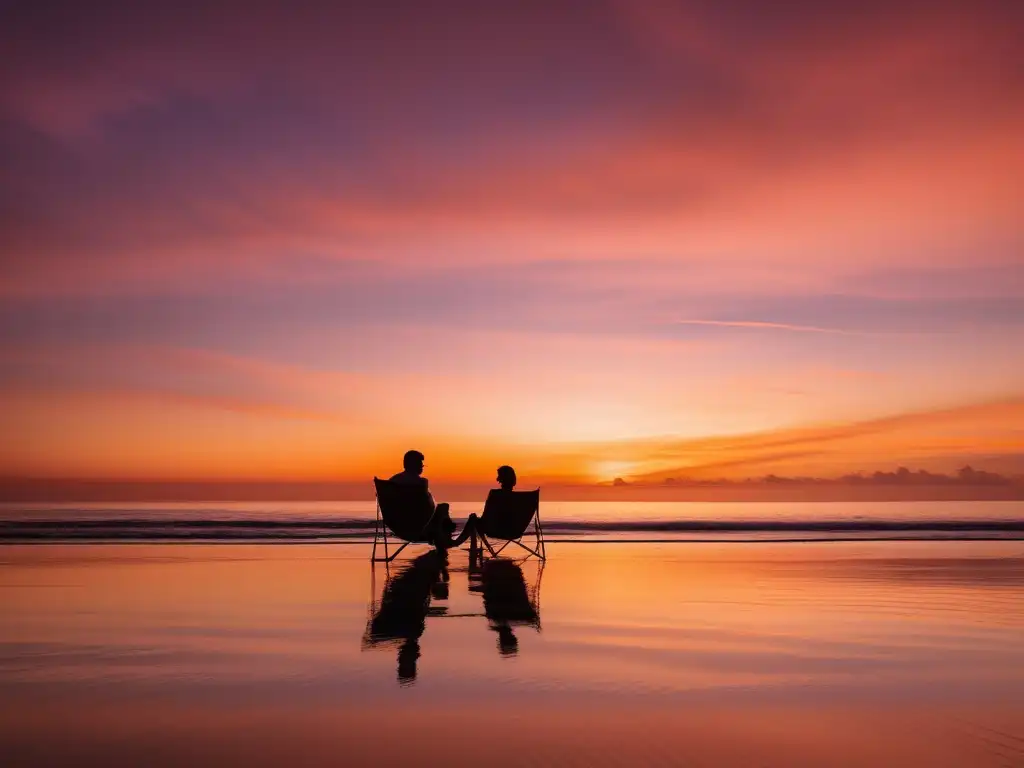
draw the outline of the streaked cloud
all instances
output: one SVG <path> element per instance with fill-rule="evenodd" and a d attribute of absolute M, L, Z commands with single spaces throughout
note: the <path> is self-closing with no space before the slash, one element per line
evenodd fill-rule
<path fill-rule="evenodd" d="M 761 329 L 790 331 L 804 333 L 818 333 L 847 335 L 855 332 L 832 328 L 826 328 L 814 326 L 797 325 L 764 321 L 733 321 L 688 319 L 675 321 L 681 325 L 688 325 Z"/>
<path fill-rule="evenodd" d="M 588 476 L 587 462 L 554 458 L 564 443 L 640 445 L 621 460 L 638 472 L 655 459 L 680 465 L 674 446 L 719 439 L 700 470 L 854 461 L 860 440 L 813 428 L 805 443 L 794 424 L 866 423 L 883 413 L 931 413 L 945 403 L 993 402 L 1024 390 L 1024 247 L 1019 188 L 1024 172 L 1020 9 L 1005 3 L 864 2 L 842 8 L 807 2 L 767 5 L 751 2 L 346 3 L 283 11 L 277 4 L 215 0 L 198 5 L 23 3 L 7 12 L 0 36 L 6 63 L 0 78 L 0 228 L 4 232 L 0 292 L 0 413 L 32 460 L 11 449 L 4 462 L 31 471 L 168 472 L 185 465 L 222 471 L 356 475 L 408 442 L 446 452 L 437 471 L 459 477 L 505 455 L 543 472 Z M 927 458 L 1016 450 L 1010 433 L 986 431 L 978 442 L 931 434 Z M 205 440 L 202 461 L 189 457 L 188 440 Z M 889 451 L 920 453 L 909 441 Z"/>
<path fill-rule="evenodd" d="M 633 480 L 657 482 L 669 477 L 714 478 L 741 478 L 772 473 L 829 476 L 858 471 L 870 471 L 895 464 L 937 465 L 947 472 L 969 462 L 988 464 L 994 458 L 1017 457 L 1015 471 L 1024 471 L 1024 399 L 1014 398 L 986 403 L 904 413 L 856 422 L 785 428 L 762 433 L 677 441 L 665 439 L 589 447 L 585 453 L 576 454 L 578 461 L 585 461 L 585 455 L 598 456 L 605 462 L 611 455 L 631 463 Z"/>

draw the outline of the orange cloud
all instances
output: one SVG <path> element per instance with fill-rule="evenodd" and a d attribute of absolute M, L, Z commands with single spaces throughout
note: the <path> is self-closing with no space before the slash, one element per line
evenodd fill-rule
<path fill-rule="evenodd" d="M 802 332 L 848 335 L 857 333 L 840 329 L 762 321 L 736 321 L 702 320 L 688 319 L 690 320 L 677 320 L 676 323 L 682 325 L 688 325 L 768 329 Z"/>
<path fill-rule="evenodd" d="M 590 469 L 589 476 L 595 479 L 610 479 L 592 468 L 615 462 L 624 478 L 642 482 L 657 482 L 670 477 L 689 477 L 697 479 L 736 478 L 774 473 L 826 476 L 887 467 L 906 461 L 925 468 L 948 470 L 967 462 L 982 462 L 996 454 L 1004 456 L 1024 453 L 1024 399 L 1014 398 L 981 404 L 907 413 L 843 424 L 780 429 L 761 433 L 679 440 L 669 438 L 598 444 L 567 451 L 561 458 L 564 465 Z"/>

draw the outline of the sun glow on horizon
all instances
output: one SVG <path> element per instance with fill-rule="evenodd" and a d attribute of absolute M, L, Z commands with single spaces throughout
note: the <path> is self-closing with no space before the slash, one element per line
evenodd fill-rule
<path fill-rule="evenodd" d="M 627 479 L 639 469 L 636 464 L 631 462 L 618 460 L 620 461 L 604 461 L 595 463 L 592 467 L 592 475 L 597 482 L 610 482 L 616 479 Z"/>

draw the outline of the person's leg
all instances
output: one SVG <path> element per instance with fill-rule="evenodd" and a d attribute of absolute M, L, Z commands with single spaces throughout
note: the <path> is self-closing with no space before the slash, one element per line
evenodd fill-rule
<path fill-rule="evenodd" d="M 433 529 L 434 543 L 438 552 L 445 553 L 448 548 L 455 546 L 450 536 L 454 529 L 454 524 L 450 516 L 449 507 L 449 503 L 441 503 L 436 506 L 433 521 Z"/>
<path fill-rule="evenodd" d="M 438 522 L 442 530 L 450 535 L 454 533 L 456 526 L 450 515 L 450 508 L 448 503 L 437 504 L 436 511 Z"/>
<path fill-rule="evenodd" d="M 452 543 L 452 547 L 458 547 L 467 540 L 472 535 L 471 547 L 471 551 L 475 550 L 477 545 L 477 539 L 476 535 L 478 522 L 478 517 L 475 513 L 471 513 L 461 533 Z"/>

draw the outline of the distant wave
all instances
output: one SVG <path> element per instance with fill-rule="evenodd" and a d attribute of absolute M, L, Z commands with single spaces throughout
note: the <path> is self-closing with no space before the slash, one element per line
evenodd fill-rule
<path fill-rule="evenodd" d="M 705 538 L 709 540 L 832 540 L 876 538 L 901 539 L 1024 539 L 1024 520 L 913 520 L 713 521 L 556 521 L 545 523 L 545 536 L 550 540 L 620 540 L 675 541 L 685 537 Z M 0 542 L 100 541 L 358 541 L 372 538 L 376 524 L 374 520 L 345 518 L 323 519 L 112 519 L 79 520 L 55 519 L 0 521 Z"/>

